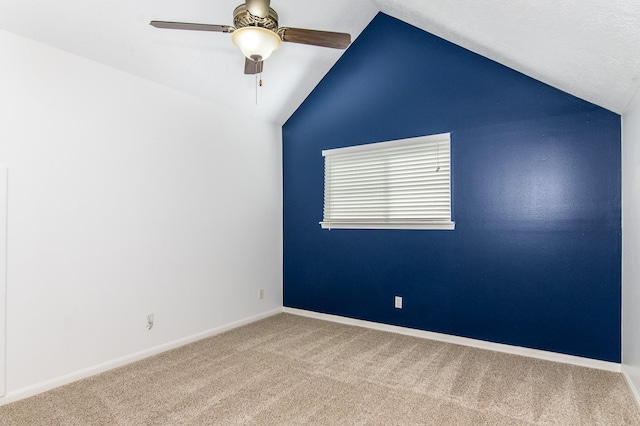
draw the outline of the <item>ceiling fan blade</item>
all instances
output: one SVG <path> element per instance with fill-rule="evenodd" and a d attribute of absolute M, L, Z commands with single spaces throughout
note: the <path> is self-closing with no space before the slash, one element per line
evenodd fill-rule
<path fill-rule="evenodd" d="M 197 23 L 169 22 L 167 21 L 151 21 L 149 24 L 157 28 L 186 30 L 207 31 L 229 33 L 233 32 L 235 28 L 230 26 L 224 25 L 199 24 Z"/>
<path fill-rule="evenodd" d="M 263 69 L 263 61 L 254 61 L 247 58 L 245 58 L 245 64 L 244 73 L 248 75 L 257 74 L 262 73 Z"/>
<path fill-rule="evenodd" d="M 279 33 L 282 33 L 282 41 L 304 44 L 340 49 L 345 49 L 351 44 L 351 34 L 306 29 L 292 28 L 280 28 Z"/>
<path fill-rule="evenodd" d="M 256 17 L 262 18 L 266 18 L 269 14 L 270 4 L 270 0 L 245 0 L 246 9 L 248 10 L 250 14 Z"/>

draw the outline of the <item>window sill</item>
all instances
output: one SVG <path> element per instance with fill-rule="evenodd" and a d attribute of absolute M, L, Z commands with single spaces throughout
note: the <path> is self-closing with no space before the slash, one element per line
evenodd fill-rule
<path fill-rule="evenodd" d="M 324 229 L 395 229 L 418 230 L 455 230 L 455 222 L 389 222 L 361 222 L 333 221 L 331 222 L 319 222 L 323 230 Z"/>

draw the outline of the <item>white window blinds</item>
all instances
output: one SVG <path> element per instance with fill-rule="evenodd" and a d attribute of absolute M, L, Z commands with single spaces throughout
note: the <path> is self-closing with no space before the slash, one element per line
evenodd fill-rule
<path fill-rule="evenodd" d="M 364 229 L 387 228 L 416 229 L 455 229 L 451 219 L 450 151 L 450 133 L 326 150 L 322 152 L 325 162 L 324 211 L 322 228 L 360 228 Z"/>

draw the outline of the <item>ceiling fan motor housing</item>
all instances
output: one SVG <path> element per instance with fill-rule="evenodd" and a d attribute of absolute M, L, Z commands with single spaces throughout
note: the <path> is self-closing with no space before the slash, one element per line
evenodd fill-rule
<path fill-rule="evenodd" d="M 251 26 L 256 26 L 271 30 L 275 32 L 278 30 L 278 14 L 271 8 L 269 8 L 269 14 L 264 18 L 252 15 L 247 9 L 246 4 L 240 4 L 234 11 L 234 26 L 238 29 Z"/>

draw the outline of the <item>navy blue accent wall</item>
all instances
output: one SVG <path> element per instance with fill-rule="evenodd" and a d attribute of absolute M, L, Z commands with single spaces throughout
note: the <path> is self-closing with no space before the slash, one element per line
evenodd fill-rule
<path fill-rule="evenodd" d="M 621 268 L 621 155 L 620 116 L 572 96 L 388 16 L 379 14 L 283 127 L 284 217 L 284 305 L 290 307 L 610 361 L 620 362 Z M 322 218 L 323 196 L 323 149 L 440 133 L 451 131 L 453 211 L 455 231 L 395 230 L 322 230 L 318 223 Z M 394 309 L 394 295 L 404 296 L 404 310 Z"/>

